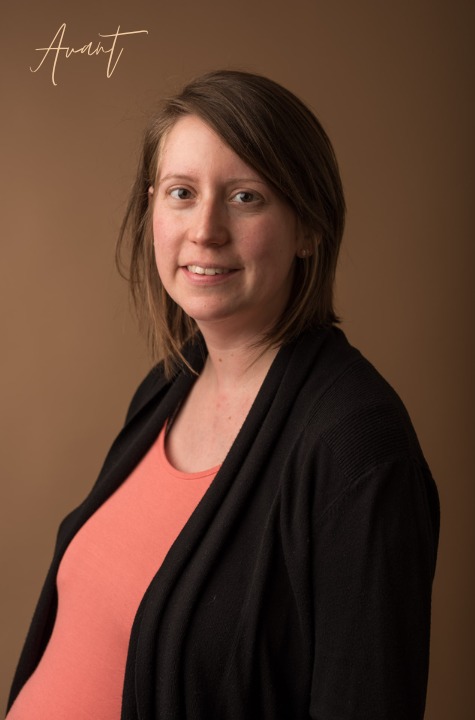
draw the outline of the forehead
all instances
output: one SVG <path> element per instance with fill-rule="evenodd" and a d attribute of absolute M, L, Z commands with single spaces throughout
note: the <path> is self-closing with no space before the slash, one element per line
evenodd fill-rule
<path fill-rule="evenodd" d="M 195 115 L 187 115 L 179 119 L 167 132 L 162 140 L 158 160 L 158 177 L 171 173 L 185 174 L 194 171 L 211 168 L 238 174 L 244 172 L 249 176 L 260 177 L 258 173 L 253 169 L 242 159 L 234 151 L 208 124 Z"/>
<path fill-rule="evenodd" d="M 164 149 L 168 149 L 184 143 L 192 143 L 199 139 L 205 140 L 219 144 L 223 147 L 228 147 L 222 139 L 211 126 L 199 117 L 191 114 L 179 117 L 168 130 L 165 136 L 163 144 Z"/>

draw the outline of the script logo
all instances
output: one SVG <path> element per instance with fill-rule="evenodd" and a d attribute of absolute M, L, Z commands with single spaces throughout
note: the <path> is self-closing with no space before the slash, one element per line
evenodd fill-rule
<path fill-rule="evenodd" d="M 98 33 L 99 37 L 104 38 L 111 38 L 110 47 L 105 47 L 101 41 L 94 43 L 92 41 L 79 48 L 74 48 L 63 44 L 66 27 L 66 23 L 63 23 L 59 28 L 48 47 L 36 48 L 36 51 L 44 51 L 44 55 L 36 68 L 30 67 L 30 71 L 36 73 L 43 65 L 51 53 L 53 60 L 51 75 L 53 85 L 57 86 L 56 77 L 56 71 L 59 57 L 63 52 L 66 59 L 70 58 L 72 54 L 80 54 L 90 56 L 98 55 L 102 54 L 109 55 L 106 71 L 107 78 L 110 78 L 116 69 L 118 62 L 123 52 L 123 47 L 118 48 L 118 39 L 127 36 L 141 34 L 148 34 L 148 30 L 140 30 L 124 32 L 120 32 L 120 24 L 115 33 L 109 34 L 104 34 Z"/>

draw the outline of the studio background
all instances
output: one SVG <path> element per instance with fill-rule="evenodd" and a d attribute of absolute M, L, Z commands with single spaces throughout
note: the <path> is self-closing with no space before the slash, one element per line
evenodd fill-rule
<path fill-rule="evenodd" d="M 345 332 L 399 392 L 409 410 L 439 488 L 442 507 L 442 530 L 434 596 L 430 678 L 426 719 L 475 718 L 473 511 L 474 500 L 473 317 L 474 56 L 475 3 L 469 1 L 385 0 L 239 0 L 238 4 L 213 0 L 82 2 L 15 0 L 0 9 L 1 75 L 1 312 L 2 369 L 0 377 L 1 578 L 0 706 L 4 706 L 15 666 L 49 562 L 59 521 L 85 497 L 120 426 L 133 390 L 150 365 L 130 311 L 125 283 L 114 267 L 115 241 L 135 169 L 142 128 L 158 97 L 177 90 L 189 78 L 214 68 L 236 68 L 266 74 L 291 89 L 313 108 L 330 135 L 339 160 L 348 204 L 348 219 L 338 277 L 337 304 Z M 106 74 L 108 55 L 59 57 L 53 86 L 51 54 L 36 73 L 30 72 L 38 63 L 62 23 L 67 23 L 62 44 L 77 48 L 100 41 L 98 34 L 142 30 L 149 32 L 117 39 L 123 52 L 110 79 Z"/>

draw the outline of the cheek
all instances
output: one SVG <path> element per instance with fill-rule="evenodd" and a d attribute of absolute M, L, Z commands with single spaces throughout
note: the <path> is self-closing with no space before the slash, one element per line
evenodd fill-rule
<path fill-rule="evenodd" d="M 170 253 L 178 249 L 183 232 L 179 222 L 173 216 L 171 217 L 164 211 L 159 214 L 157 213 L 152 220 L 153 242 L 155 247 L 159 247 Z"/>
<path fill-rule="evenodd" d="M 252 244 L 252 252 L 256 261 L 264 263 L 275 268 L 281 268 L 284 273 L 286 267 L 293 266 L 297 250 L 297 238 L 294 226 L 294 223 L 288 222 L 285 217 L 281 224 L 275 223 L 271 226 L 267 226 L 254 236 L 254 240 Z"/>
<path fill-rule="evenodd" d="M 155 246 L 160 243 L 160 238 L 164 238 L 164 229 L 162 219 L 157 217 L 153 217 L 152 225 L 153 241 Z"/>
<path fill-rule="evenodd" d="M 163 228 L 163 223 L 154 219 L 152 225 L 153 245 L 155 261 L 157 269 L 162 281 L 166 279 L 167 261 L 169 254 L 167 251 L 166 234 L 164 226 Z"/>
<path fill-rule="evenodd" d="M 175 252 L 172 236 L 170 235 L 169 228 L 163 218 L 158 219 L 154 219 L 152 226 L 153 238 L 153 247 L 156 266 L 161 279 L 166 284 L 168 277 L 171 277 L 172 267 L 176 264 L 177 258 L 177 252 Z"/>

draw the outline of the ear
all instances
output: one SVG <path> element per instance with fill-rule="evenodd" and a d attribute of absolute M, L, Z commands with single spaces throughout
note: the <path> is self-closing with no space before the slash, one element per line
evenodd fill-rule
<path fill-rule="evenodd" d="M 148 191 L 148 197 L 149 203 L 152 201 L 154 192 L 154 188 L 153 186 L 149 186 Z"/>
<path fill-rule="evenodd" d="M 299 248 L 296 253 L 299 258 L 304 259 L 309 257 L 314 254 L 313 253 L 313 249 L 309 247 L 304 247 L 306 248 Z"/>
<path fill-rule="evenodd" d="M 296 256 L 302 259 L 310 257 L 314 252 L 314 242 L 319 240 L 315 237 L 315 233 L 310 230 L 303 222 L 301 218 L 298 218 L 297 233 L 297 243 Z"/>

